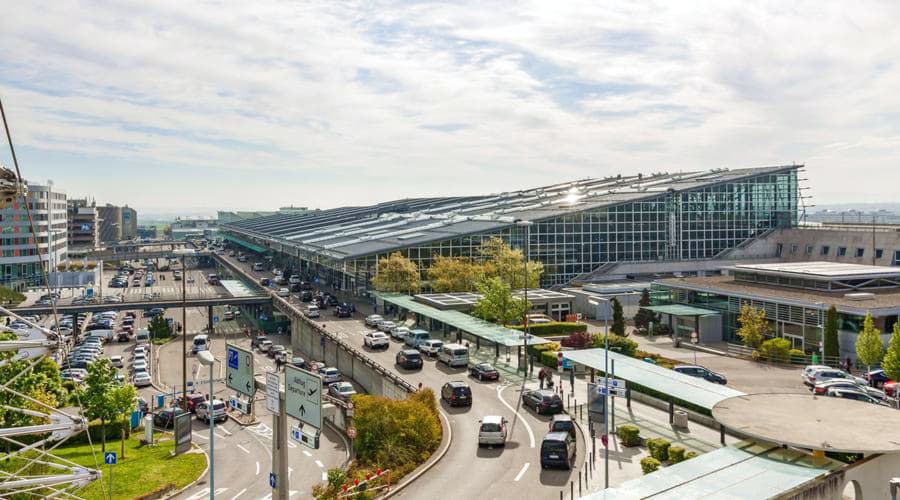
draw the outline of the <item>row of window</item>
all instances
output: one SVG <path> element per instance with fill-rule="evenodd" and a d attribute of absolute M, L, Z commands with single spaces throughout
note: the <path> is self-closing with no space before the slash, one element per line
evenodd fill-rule
<path fill-rule="evenodd" d="M 856 258 L 862 258 L 866 256 L 868 250 L 864 247 L 855 247 L 851 255 Z M 831 255 L 832 248 L 831 245 L 820 245 L 818 255 L 825 257 Z M 845 246 L 838 246 L 834 255 L 838 257 L 848 257 L 849 248 Z M 815 246 L 811 244 L 806 244 L 803 250 L 804 256 L 813 256 L 815 253 Z M 891 266 L 900 264 L 900 250 L 894 250 Z M 790 244 L 788 251 L 789 255 L 797 255 L 799 251 L 799 244 Z M 884 258 L 884 248 L 875 248 L 875 260 Z M 782 256 L 784 251 L 784 247 L 783 243 L 777 243 L 777 247 L 776 251 L 778 256 Z"/>

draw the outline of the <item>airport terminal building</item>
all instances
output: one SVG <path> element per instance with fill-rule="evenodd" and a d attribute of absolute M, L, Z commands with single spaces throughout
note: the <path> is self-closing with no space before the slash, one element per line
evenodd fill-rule
<path fill-rule="evenodd" d="M 378 259 L 396 251 L 416 262 L 423 271 L 435 256 L 476 256 L 481 242 L 495 236 L 522 250 L 527 243 L 531 258 L 545 263 L 542 287 L 557 287 L 579 281 L 590 281 L 608 265 L 623 262 L 657 263 L 711 260 L 778 229 L 796 226 L 798 215 L 798 172 L 803 165 L 781 166 L 582 179 L 531 189 L 480 196 L 406 199 L 365 206 L 344 207 L 303 214 L 281 214 L 233 222 L 219 227 L 223 237 L 233 244 L 258 253 L 265 253 L 334 287 L 357 293 L 368 292 Z M 533 222 L 525 228 L 520 221 Z"/>

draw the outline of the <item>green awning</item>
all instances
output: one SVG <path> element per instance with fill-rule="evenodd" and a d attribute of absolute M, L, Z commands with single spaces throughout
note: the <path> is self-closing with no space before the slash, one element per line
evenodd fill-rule
<path fill-rule="evenodd" d="M 675 304 L 671 305 L 649 306 L 643 306 L 642 308 L 658 313 L 668 314 L 674 316 L 707 316 L 718 315 L 722 314 L 718 311 L 679 304 Z"/>
<path fill-rule="evenodd" d="M 248 242 L 242 239 L 229 235 L 224 235 L 224 239 L 249 249 L 255 252 L 260 253 L 266 253 L 267 249 L 254 244 Z"/>

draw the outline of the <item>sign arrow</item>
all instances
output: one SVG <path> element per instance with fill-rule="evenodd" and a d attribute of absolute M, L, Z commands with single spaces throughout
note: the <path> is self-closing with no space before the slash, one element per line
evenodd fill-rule
<path fill-rule="evenodd" d="M 302 404 L 299 408 L 299 411 L 300 415 L 305 415 L 305 408 Z"/>
<path fill-rule="evenodd" d="M 308 390 L 308 394 L 311 398 L 317 391 L 317 388 L 312 388 Z"/>
<path fill-rule="evenodd" d="M 248 392 L 251 391 L 252 387 L 250 382 L 248 381 L 246 384 L 246 388 Z"/>

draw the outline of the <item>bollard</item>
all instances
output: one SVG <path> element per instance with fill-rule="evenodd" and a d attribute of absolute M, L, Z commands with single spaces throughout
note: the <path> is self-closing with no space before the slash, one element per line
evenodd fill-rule
<path fill-rule="evenodd" d="M 560 490 L 560 500 L 563 500 L 563 490 Z"/>
<path fill-rule="evenodd" d="M 570 498 L 572 499 L 576 498 L 574 496 L 574 481 L 570 481 Z"/>
<path fill-rule="evenodd" d="M 582 495 L 582 477 L 584 472 L 583 468 L 579 473 L 579 497 L 583 496 Z"/>
<path fill-rule="evenodd" d="M 566 399 L 567 401 L 567 406 L 570 410 L 571 408 L 571 396 L 569 395 L 568 394 Z"/>

